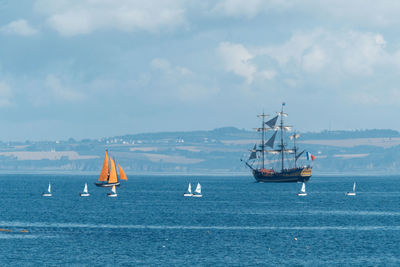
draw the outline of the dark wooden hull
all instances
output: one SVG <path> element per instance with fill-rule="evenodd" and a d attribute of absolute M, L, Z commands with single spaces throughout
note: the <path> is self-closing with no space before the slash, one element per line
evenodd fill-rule
<path fill-rule="evenodd" d="M 114 183 L 100 183 L 96 182 L 95 185 L 99 187 L 112 187 L 113 185 L 118 186 L 120 186 L 120 182 Z"/>
<path fill-rule="evenodd" d="M 304 182 L 308 182 L 308 181 L 312 175 L 312 168 L 310 167 L 302 167 L 300 168 L 285 169 L 283 172 L 277 172 L 264 170 L 254 169 L 253 172 L 254 178 L 255 178 L 257 182 L 279 183 Z"/>

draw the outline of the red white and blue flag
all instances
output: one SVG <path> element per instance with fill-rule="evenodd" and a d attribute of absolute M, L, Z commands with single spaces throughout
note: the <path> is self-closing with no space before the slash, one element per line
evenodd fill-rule
<path fill-rule="evenodd" d="M 312 160 L 312 162 L 315 158 L 316 157 L 309 152 L 306 153 L 307 160 Z"/>

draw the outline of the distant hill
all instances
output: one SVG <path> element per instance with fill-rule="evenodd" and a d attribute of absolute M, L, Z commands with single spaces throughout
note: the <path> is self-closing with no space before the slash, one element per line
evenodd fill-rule
<path fill-rule="evenodd" d="M 226 174 L 239 173 L 251 175 L 239 159 L 248 157 L 250 148 L 259 140 L 259 133 L 252 130 L 240 129 L 232 127 L 224 127 L 208 131 L 166 132 L 133 134 L 95 139 L 52 141 L 0 142 L 0 171 L 5 172 L 65 172 L 78 173 L 82 172 L 99 173 L 104 155 L 104 151 L 107 147 L 109 152 L 124 168 L 128 174 L 164 173 L 222 173 Z M 316 173 L 395 173 L 400 172 L 400 133 L 393 130 L 373 130 L 335 131 L 329 131 L 301 133 L 299 144 L 301 148 L 312 153 L 317 157 L 313 164 Z"/>

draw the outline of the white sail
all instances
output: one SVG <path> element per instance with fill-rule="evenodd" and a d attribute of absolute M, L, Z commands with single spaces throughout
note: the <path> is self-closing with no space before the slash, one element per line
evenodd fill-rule
<path fill-rule="evenodd" d="M 201 187 L 200 183 L 198 183 L 196 188 L 195 191 L 196 193 L 201 194 Z"/>
<path fill-rule="evenodd" d="M 114 184 L 111 190 L 115 195 L 116 193 L 116 188 Z"/>
<path fill-rule="evenodd" d="M 307 192 L 305 190 L 305 183 L 302 183 L 301 192 L 303 193 Z"/>
<path fill-rule="evenodd" d="M 49 183 L 48 189 L 48 193 L 51 193 L 51 184 Z"/>
<path fill-rule="evenodd" d="M 85 184 L 83 192 L 85 193 L 88 193 L 87 184 L 86 182 Z"/>
<path fill-rule="evenodd" d="M 189 183 L 188 188 L 188 193 L 192 193 L 191 188 L 191 183 Z"/>
<path fill-rule="evenodd" d="M 353 187 L 353 192 L 355 192 L 356 186 L 356 182 L 354 182 Z"/>

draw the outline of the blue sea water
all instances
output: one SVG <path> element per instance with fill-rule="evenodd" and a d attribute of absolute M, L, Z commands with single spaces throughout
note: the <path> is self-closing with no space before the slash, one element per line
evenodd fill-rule
<path fill-rule="evenodd" d="M 108 189 L 94 187 L 96 176 L 40 175 L 0 175 L 0 202 L 0 265 L 45 266 L 69 265 L 74 266 L 180 266 L 184 265 L 207 266 L 332 265 L 366 265 L 371 266 L 400 265 L 400 177 L 393 176 L 377 177 L 323 177 L 313 176 L 307 186 L 308 197 L 297 197 L 301 184 L 277 184 L 255 183 L 252 177 L 200 176 L 132 176 L 117 189 L 119 196 L 115 198 L 107 198 Z M 190 181 L 194 188 L 197 182 L 202 183 L 203 198 L 182 197 Z M 53 198 L 45 198 L 40 195 L 46 189 L 50 181 L 52 185 Z M 344 196 L 346 191 L 352 191 L 353 181 L 357 181 L 357 197 Z M 87 181 L 91 195 L 87 198 L 78 197 Z"/>

